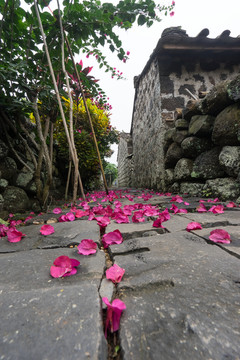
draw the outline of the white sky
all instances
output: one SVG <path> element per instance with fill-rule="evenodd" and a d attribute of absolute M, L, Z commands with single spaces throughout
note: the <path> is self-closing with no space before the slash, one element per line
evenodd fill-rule
<path fill-rule="evenodd" d="M 185 30 L 189 36 L 195 37 L 203 28 L 208 28 L 210 32 L 209 38 L 215 38 L 227 29 L 231 31 L 230 36 L 237 37 L 240 33 L 240 0 L 175 0 L 175 15 L 172 17 L 163 15 L 160 23 L 154 24 L 151 28 L 134 26 L 135 27 L 127 31 L 123 30 L 119 32 L 120 37 L 123 43 L 123 47 L 126 51 L 130 51 L 129 60 L 125 63 L 121 62 L 117 57 L 115 53 L 108 52 L 106 48 L 106 54 L 109 54 L 108 60 L 111 65 L 122 71 L 126 80 L 119 80 L 111 79 L 111 76 L 103 70 L 99 69 L 93 58 L 86 59 L 85 53 L 81 56 L 85 66 L 94 64 L 91 74 L 100 80 L 99 84 L 110 98 L 110 102 L 113 107 L 112 111 L 111 122 L 119 131 L 129 132 L 130 130 L 134 97 L 133 77 L 140 74 L 158 42 L 164 29 L 173 26 L 180 26 Z M 117 152 L 117 145 L 112 145 L 114 153 L 112 157 L 105 160 L 116 164 Z M 165 0 L 164 4 L 171 4 L 171 0 Z"/>

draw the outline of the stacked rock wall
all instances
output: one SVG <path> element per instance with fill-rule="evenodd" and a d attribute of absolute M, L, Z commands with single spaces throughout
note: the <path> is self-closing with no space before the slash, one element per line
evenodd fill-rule
<path fill-rule="evenodd" d="M 215 88 L 201 101 L 191 102 L 191 107 L 183 109 L 181 118 L 176 119 L 174 127 L 168 130 L 165 135 L 164 145 L 165 155 L 165 189 L 176 192 L 185 193 L 192 195 L 202 195 L 219 197 L 224 200 L 229 199 L 237 199 L 240 195 L 240 84 L 240 76 L 233 80 L 219 85 Z"/>
<path fill-rule="evenodd" d="M 6 217 L 9 212 L 14 213 L 24 212 L 31 209 L 33 211 L 40 211 L 40 207 L 36 195 L 37 190 L 34 178 L 34 166 L 31 158 L 25 149 L 23 144 L 17 139 L 12 138 L 11 143 L 15 145 L 25 162 L 26 166 L 21 163 L 12 152 L 11 147 L 1 137 L 0 140 L 0 218 Z M 60 195 L 59 191 L 61 187 L 61 178 L 56 176 L 60 174 L 54 165 L 54 173 L 53 182 L 51 190 L 51 195 Z M 42 173 L 42 179 L 45 174 Z M 54 152 L 54 160 L 56 154 Z"/>

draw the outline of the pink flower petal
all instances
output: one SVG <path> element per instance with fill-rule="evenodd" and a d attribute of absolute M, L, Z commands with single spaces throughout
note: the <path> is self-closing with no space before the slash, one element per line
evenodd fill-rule
<path fill-rule="evenodd" d="M 7 238 L 9 242 L 13 242 L 13 243 L 21 241 L 22 237 L 26 235 L 14 228 L 10 228 L 7 232 Z"/>
<path fill-rule="evenodd" d="M 9 231 L 9 227 L 3 224 L 0 224 L 0 237 L 5 237 L 7 234 L 8 229 Z"/>
<path fill-rule="evenodd" d="M 61 277 L 67 272 L 66 268 L 59 267 L 55 266 L 51 266 L 50 271 L 50 273 L 52 277 L 57 278 Z"/>
<path fill-rule="evenodd" d="M 186 230 L 189 232 L 192 230 L 202 229 L 202 227 L 200 223 L 196 222 L 192 222 L 188 224 Z"/>
<path fill-rule="evenodd" d="M 115 221 L 118 223 L 128 223 L 130 222 L 128 216 L 127 216 L 123 214 L 117 214 L 119 215 L 115 216 Z"/>
<path fill-rule="evenodd" d="M 203 203 L 199 203 L 201 204 L 196 208 L 197 211 L 201 213 L 202 212 L 207 212 L 207 210 L 204 204 Z"/>
<path fill-rule="evenodd" d="M 107 226 L 111 221 L 109 218 L 104 216 L 105 217 L 95 217 L 95 220 L 97 220 L 97 224 L 101 227 L 107 227 Z"/>
<path fill-rule="evenodd" d="M 62 213 L 62 209 L 58 207 L 56 208 L 54 208 L 52 212 L 55 214 L 58 214 Z"/>
<path fill-rule="evenodd" d="M 77 209 L 75 213 L 75 217 L 78 218 L 85 217 L 83 216 L 88 216 L 89 215 L 89 211 L 88 210 L 86 211 L 82 211 L 84 210 Z"/>
<path fill-rule="evenodd" d="M 43 225 L 40 230 L 40 233 L 43 235 L 49 235 L 55 232 L 55 230 L 53 226 L 49 225 Z"/>
<path fill-rule="evenodd" d="M 68 269 L 71 270 L 72 266 L 70 258 L 67 256 L 63 255 L 58 257 L 54 260 L 53 264 L 56 266 L 63 267 Z"/>
<path fill-rule="evenodd" d="M 119 283 L 122 279 L 123 276 L 126 270 L 120 267 L 116 264 L 113 265 L 113 266 L 106 270 L 106 278 L 110 280 L 114 283 Z"/>
<path fill-rule="evenodd" d="M 181 203 L 183 202 L 183 198 L 181 196 L 177 195 L 175 197 L 174 195 L 170 201 L 172 202 L 176 202 Z"/>
<path fill-rule="evenodd" d="M 164 228 L 164 226 L 162 226 L 162 223 L 163 221 L 161 217 L 160 217 L 154 221 L 152 226 L 158 228 Z"/>
<path fill-rule="evenodd" d="M 71 259 L 67 256 L 63 255 L 64 256 L 60 256 L 54 260 L 53 264 L 54 264 L 50 269 L 50 273 L 52 277 L 56 278 L 74 275 L 75 273 L 76 275 L 77 271 L 76 267 L 80 265 L 80 263 L 79 261 L 75 259 Z"/>
<path fill-rule="evenodd" d="M 216 205 L 218 206 L 213 206 L 207 211 L 214 213 L 214 214 L 219 213 L 224 213 L 224 206 L 222 205 Z"/>
<path fill-rule="evenodd" d="M 108 248 L 109 245 L 118 244 L 122 243 L 123 239 L 121 232 L 118 230 L 114 230 L 113 232 L 109 232 L 109 233 L 103 235 L 102 240 L 102 241 L 104 248 Z"/>
<path fill-rule="evenodd" d="M 210 232 L 210 234 L 209 239 L 214 242 L 219 243 L 224 243 L 229 244 L 231 241 L 230 234 L 226 231 L 222 229 L 217 229 Z"/>
<path fill-rule="evenodd" d="M 66 217 L 67 221 L 74 221 L 75 219 L 75 215 L 72 213 L 70 212 L 66 214 Z"/>
<path fill-rule="evenodd" d="M 122 312 L 122 311 L 126 309 L 126 306 L 124 302 L 123 302 L 119 299 L 114 299 L 111 305 L 108 299 L 108 298 L 105 297 L 101 299 L 103 300 L 103 301 L 107 306 L 107 316 L 105 326 L 105 337 L 107 337 L 107 332 L 108 328 L 111 332 L 114 332 L 118 330 L 120 325 L 120 320 Z"/>
<path fill-rule="evenodd" d="M 89 239 L 83 239 L 78 246 L 78 253 L 84 255 L 88 255 L 96 253 L 97 245 L 93 240 Z"/>
<path fill-rule="evenodd" d="M 132 217 L 132 222 L 134 223 L 145 222 L 145 218 L 143 216 L 143 211 L 136 211 Z"/>
<path fill-rule="evenodd" d="M 226 207 L 231 208 L 237 207 L 237 205 L 233 202 L 229 202 L 226 206 Z"/>

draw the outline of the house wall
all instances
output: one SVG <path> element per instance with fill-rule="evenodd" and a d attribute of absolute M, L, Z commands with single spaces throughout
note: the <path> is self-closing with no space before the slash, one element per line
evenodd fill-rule
<path fill-rule="evenodd" d="M 199 63 L 194 64 L 185 62 L 185 64 L 180 66 L 176 61 L 172 63 L 168 61 L 167 66 L 160 62 L 159 67 L 161 90 L 161 104 L 162 108 L 161 115 L 163 120 L 167 123 L 174 121 L 174 113 L 176 109 L 185 107 L 188 101 L 194 98 L 190 95 L 189 91 L 196 97 L 198 98 L 199 92 L 208 91 L 217 84 L 222 81 L 233 78 L 240 70 L 240 66 L 231 64 L 219 63 L 220 64 L 211 61 L 208 63 Z"/>
<path fill-rule="evenodd" d="M 131 187 L 132 185 L 132 140 L 130 134 L 128 134 L 124 132 L 123 131 L 120 135 L 119 143 L 118 148 L 118 154 L 117 158 L 118 164 L 118 186 L 121 187 Z"/>
<path fill-rule="evenodd" d="M 158 65 L 157 61 L 153 61 L 150 66 L 149 71 L 137 81 L 135 100 L 132 123 L 132 128 L 131 132 L 133 144 L 133 186 L 138 187 L 160 187 L 161 171 L 161 163 L 163 160 L 163 154 L 161 146 L 164 132 L 163 130 L 164 126 L 161 115 L 160 84 Z"/>
<path fill-rule="evenodd" d="M 144 73 L 136 80 L 136 89 L 131 132 L 133 144 L 133 168 L 132 185 L 136 187 L 155 188 L 159 190 L 166 190 L 165 177 L 165 164 L 164 141 L 165 132 L 170 128 L 174 126 L 174 113 L 177 108 L 184 108 L 192 97 L 186 89 L 187 89 L 194 95 L 198 97 L 199 91 L 208 91 L 215 85 L 224 80 L 233 78 L 240 70 L 240 66 L 235 64 L 219 63 L 212 59 L 206 60 L 189 59 L 182 60 L 176 57 L 173 61 L 169 58 L 164 60 L 155 58 Z"/>

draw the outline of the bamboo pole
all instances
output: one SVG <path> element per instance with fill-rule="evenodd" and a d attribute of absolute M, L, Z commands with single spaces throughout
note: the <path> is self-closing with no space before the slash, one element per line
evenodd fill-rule
<path fill-rule="evenodd" d="M 63 109 L 59 92 L 56 81 L 55 76 L 52 65 L 50 56 L 48 50 L 48 48 L 45 35 L 42 24 L 38 8 L 37 1 L 38 0 L 34 0 L 34 3 L 38 21 L 41 34 L 42 34 L 43 40 L 44 45 L 47 59 L 54 87 L 57 98 L 60 111 L 62 118 L 65 131 L 69 146 L 70 151 L 72 158 L 73 160 L 74 158 L 74 150 L 68 130 L 64 112 Z M 85 200 L 85 196 L 84 191 L 82 186 L 81 190 L 83 199 Z"/>

